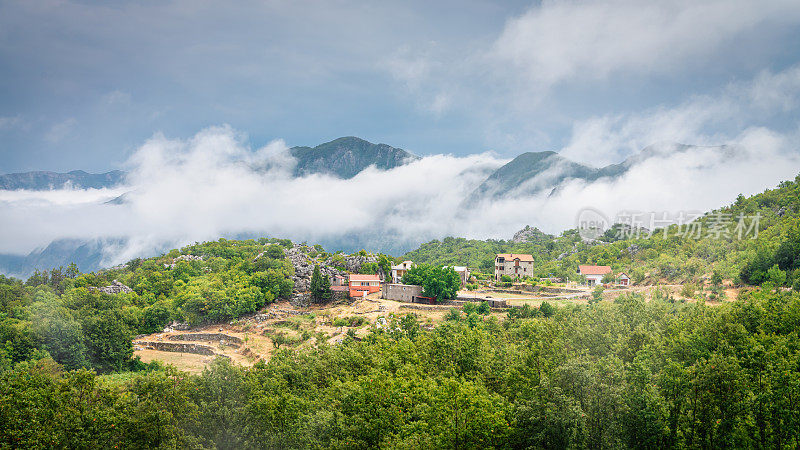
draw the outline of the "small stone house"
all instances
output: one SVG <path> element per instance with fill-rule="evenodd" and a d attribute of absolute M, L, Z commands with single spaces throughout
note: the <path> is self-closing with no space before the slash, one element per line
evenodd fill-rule
<path fill-rule="evenodd" d="M 423 288 L 421 286 L 415 285 L 400 284 L 386 283 L 382 290 L 382 298 L 389 300 L 412 303 L 414 297 L 421 296 Z"/>
<path fill-rule="evenodd" d="M 495 260 L 495 281 L 500 281 L 503 275 L 508 275 L 514 278 L 528 276 L 532 275 L 534 260 L 531 254 L 497 254 Z"/>

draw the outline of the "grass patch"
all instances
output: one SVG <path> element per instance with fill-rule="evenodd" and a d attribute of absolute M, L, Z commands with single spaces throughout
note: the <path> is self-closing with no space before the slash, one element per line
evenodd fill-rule
<path fill-rule="evenodd" d="M 333 320 L 333 326 L 340 327 L 360 327 L 368 323 L 368 321 L 365 317 L 361 316 L 352 316 L 348 317 L 339 317 Z"/>

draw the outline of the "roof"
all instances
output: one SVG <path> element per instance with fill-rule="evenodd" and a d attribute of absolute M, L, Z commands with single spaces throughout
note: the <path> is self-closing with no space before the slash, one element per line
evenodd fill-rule
<path fill-rule="evenodd" d="M 348 291 L 350 287 L 346 286 L 332 286 L 330 287 L 331 291 Z"/>
<path fill-rule="evenodd" d="M 349 281 L 353 282 L 354 281 L 362 282 L 369 281 L 380 281 L 380 279 L 378 275 L 366 274 L 350 274 L 349 277 Z"/>
<path fill-rule="evenodd" d="M 627 274 L 623 272 L 621 272 L 616 276 L 619 277 L 624 277 L 622 276 L 629 278 Z"/>
<path fill-rule="evenodd" d="M 610 266 L 581 265 L 579 265 L 579 270 L 580 274 L 585 275 L 602 275 L 613 272 L 612 271 Z"/>
<path fill-rule="evenodd" d="M 501 257 L 505 258 L 507 260 L 513 260 L 518 259 L 521 261 L 530 262 L 534 262 L 532 255 L 528 254 L 515 254 L 511 253 L 513 254 L 497 254 L 496 258 Z"/>

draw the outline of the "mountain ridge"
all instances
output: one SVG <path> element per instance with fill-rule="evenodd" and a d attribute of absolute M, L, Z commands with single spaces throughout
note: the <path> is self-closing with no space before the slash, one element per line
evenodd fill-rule
<path fill-rule="evenodd" d="M 335 175 L 341 178 L 348 179 L 353 177 L 368 167 L 373 165 L 379 170 L 389 170 L 420 158 L 400 148 L 393 147 L 386 144 L 375 144 L 354 136 L 346 136 L 319 145 L 315 147 L 299 146 L 290 148 L 290 153 L 297 161 L 294 172 L 294 176 L 303 176 L 311 174 L 324 174 Z"/>
<path fill-rule="evenodd" d="M 553 151 L 529 152 L 521 154 L 499 168 L 474 190 L 471 197 L 480 200 L 488 200 L 503 197 L 518 197 L 538 194 L 550 189 L 549 196 L 558 191 L 565 181 L 580 180 L 591 182 L 604 178 L 614 179 L 623 175 L 632 167 L 649 159 L 664 156 L 670 153 L 684 153 L 703 147 L 677 143 L 660 143 L 647 146 L 619 163 L 596 168 L 576 162 Z M 717 149 L 728 157 L 735 155 L 735 148 L 725 145 L 709 147 Z"/>
<path fill-rule="evenodd" d="M 384 144 L 375 144 L 354 136 L 345 136 L 312 147 L 296 146 L 289 149 L 290 153 L 296 160 L 293 176 L 300 177 L 313 174 L 323 174 L 336 176 L 345 179 L 351 178 L 372 165 L 381 170 L 389 170 L 420 158 L 405 150 Z M 115 187 L 124 183 L 127 172 L 116 170 L 101 173 L 91 173 L 81 170 L 73 170 L 68 172 L 36 171 L 9 173 L 0 175 L 0 190 L 49 190 L 70 187 L 76 189 L 95 189 Z"/>
<path fill-rule="evenodd" d="M 126 173 L 119 170 L 114 170 L 102 173 L 91 173 L 81 170 L 75 170 L 67 172 L 36 171 L 11 173 L 0 175 L 0 190 L 41 190 L 60 189 L 68 186 L 77 189 L 96 189 L 114 187 L 124 182 Z"/>

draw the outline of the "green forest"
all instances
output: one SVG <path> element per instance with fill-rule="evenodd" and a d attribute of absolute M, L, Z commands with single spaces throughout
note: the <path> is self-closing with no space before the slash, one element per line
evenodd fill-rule
<path fill-rule="evenodd" d="M 587 307 L 561 308 L 547 318 L 532 308 L 527 317 L 485 318 L 476 314 L 452 314 L 448 322 L 430 331 L 420 329 L 412 314 L 399 319 L 387 330 L 376 330 L 362 341 L 348 340 L 337 346 L 323 345 L 307 353 L 281 349 L 270 361 L 250 368 L 235 367 L 220 359 L 198 377 L 156 366 L 118 376 L 101 376 L 85 369 L 69 371 L 47 358 L 20 363 L 0 374 L 0 439 L 5 447 L 132 448 L 656 448 L 796 448 L 800 443 L 800 335 L 800 294 L 756 290 L 721 306 L 674 303 L 667 298 L 646 302 L 636 294 Z"/>
<path fill-rule="evenodd" d="M 757 239 L 691 239 L 673 228 L 646 239 L 618 239 L 609 233 L 601 243 L 583 244 L 574 229 L 555 237 L 540 233 L 531 242 L 475 241 L 453 238 L 428 243 L 402 257 L 437 268 L 444 264 L 466 265 L 488 271 L 495 252 L 532 253 L 541 275 L 572 276 L 577 263 L 604 264 L 632 273 L 635 282 L 655 285 L 667 281 L 700 285 L 717 283 L 723 278 L 743 287 L 739 297 L 715 305 L 679 300 L 657 290 L 651 299 L 632 292 L 609 302 L 513 309 L 502 315 L 452 309 L 438 327 L 423 326 L 413 313 L 390 316 L 388 326 L 372 326 L 365 338 L 349 337 L 336 346 L 323 343 L 307 349 L 278 349 L 269 360 L 244 368 L 219 359 L 197 376 L 157 363 L 146 364 L 133 357 L 132 337 L 158 331 L 173 320 L 202 325 L 227 321 L 253 313 L 292 292 L 292 265 L 285 255 L 293 243 L 281 239 L 227 240 L 200 243 L 96 273 L 81 273 L 73 266 L 40 272 L 24 281 L 0 276 L 0 445 L 4 448 L 600 448 L 797 448 L 800 444 L 800 204 L 800 178 L 711 212 L 700 221 L 710 221 L 716 213 L 761 215 Z M 110 295 L 99 290 L 117 280 L 133 291 Z M 431 284 L 424 289 L 449 295 L 450 286 Z M 411 273 L 425 283 L 425 270 Z M 319 259 L 331 256 L 318 247 Z"/>

